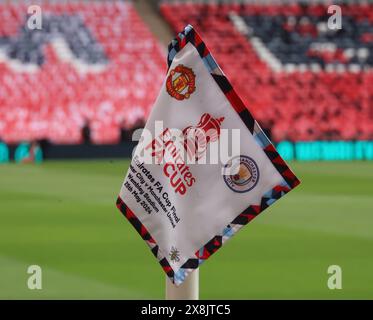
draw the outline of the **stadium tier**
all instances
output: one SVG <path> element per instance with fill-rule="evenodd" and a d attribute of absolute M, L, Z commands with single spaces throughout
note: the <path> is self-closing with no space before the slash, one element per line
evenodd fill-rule
<path fill-rule="evenodd" d="M 8 143 L 46 139 L 55 143 L 79 144 L 84 140 L 84 128 L 90 127 L 90 140 L 95 143 L 118 143 L 122 129 L 130 129 L 144 122 L 158 93 L 165 70 L 166 53 L 142 21 L 131 3 L 120 1 L 96 2 L 66 1 L 42 4 L 42 29 L 29 28 L 28 5 L 24 2 L 0 3 L 0 139 Z M 160 11 L 175 32 L 181 31 L 190 22 L 200 33 L 246 105 L 276 142 L 285 140 L 298 141 L 331 140 L 372 140 L 373 134 L 373 5 L 342 5 L 342 30 L 329 30 L 327 7 L 322 5 L 303 5 L 296 3 L 289 5 L 218 4 L 211 1 L 207 4 L 197 3 L 161 3 Z"/>
<path fill-rule="evenodd" d="M 158 93 L 165 69 L 165 55 L 158 43 L 135 11 L 131 3 L 123 2 L 92 2 L 65 1 L 52 3 L 42 2 L 42 26 L 41 30 L 30 28 L 29 23 L 28 5 L 21 2 L 0 3 L 0 140 L 10 143 L 26 140 L 47 139 L 55 143 L 66 143 L 73 144 L 82 142 L 82 128 L 89 126 L 91 139 L 95 143 L 115 143 L 120 140 L 120 128 L 130 128 L 144 121 Z"/>
<path fill-rule="evenodd" d="M 214 4 L 182 3 L 164 3 L 160 6 L 162 14 L 176 32 L 183 29 L 186 24 L 191 23 L 204 38 L 212 53 L 248 107 L 265 128 L 270 128 L 272 137 L 276 141 L 286 140 L 299 141 L 326 140 L 373 140 L 373 4 L 368 4 L 342 6 L 342 29 L 332 30 L 328 27 L 328 7 L 324 5 L 311 5 L 295 3 L 291 5 Z"/>

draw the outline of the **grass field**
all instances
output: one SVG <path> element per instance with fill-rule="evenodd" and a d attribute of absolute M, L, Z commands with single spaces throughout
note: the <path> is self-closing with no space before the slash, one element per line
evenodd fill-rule
<path fill-rule="evenodd" d="M 164 274 L 157 262 L 141 238 L 115 207 L 115 201 L 128 165 L 126 161 L 69 161 L 63 162 L 46 162 L 41 165 L 0 165 L 0 298 L 98 298 L 123 299 L 164 298 Z M 302 185 L 268 209 L 236 235 L 229 243 L 201 267 L 201 299 L 252 299 L 273 298 L 322 299 L 373 298 L 373 163 L 352 162 L 348 163 L 291 163 L 292 167 L 302 181 Z M 41 265 L 43 272 L 43 290 L 32 290 L 27 289 L 27 267 L 32 264 Z M 327 267 L 334 264 L 341 266 L 343 271 L 343 290 L 329 290 L 327 286 Z"/>

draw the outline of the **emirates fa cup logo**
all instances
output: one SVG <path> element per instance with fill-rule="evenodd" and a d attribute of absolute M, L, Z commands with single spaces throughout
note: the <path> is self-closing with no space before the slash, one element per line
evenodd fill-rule
<path fill-rule="evenodd" d="M 214 142 L 219 140 L 220 134 L 221 125 L 224 120 L 224 117 L 217 118 L 213 118 L 210 114 L 204 113 L 201 117 L 199 122 L 196 126 L 192 126 L 186 127 L 183 131 L 184 137 L 184 147 L 187 153 L 188 159 L 197 161 L 202 158 L 206 151 L 209 143 Z"/>

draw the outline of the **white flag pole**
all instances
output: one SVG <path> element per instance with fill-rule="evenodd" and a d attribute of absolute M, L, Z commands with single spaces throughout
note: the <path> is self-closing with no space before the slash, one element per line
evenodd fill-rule
<path fill-rule="evenodd" d="M 166 275 L 166 300 L 199 300 L 199 270 L 198 268 L 192 272 L 180 286 L 177 286 L 172 283 L 170 279 Z"/>

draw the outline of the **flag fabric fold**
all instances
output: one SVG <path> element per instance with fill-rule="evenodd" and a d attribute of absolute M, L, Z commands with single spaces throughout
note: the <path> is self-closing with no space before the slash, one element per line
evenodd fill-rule
<path fill-rule="evenodd" d="M 146 124 L 141 138 L 135 152 L 117 200 L 117 206 L 146 242 L 173 284 L 180 285 L 188 275 L 220 248 L 233 235 L 265 209 L 300 183 L 297 178 L 280 156 L 231 85 L 197 32 L 189 24 L 170 44 L 168 50 L 168 71 L 163 85 Z M 232 143 L 239 146 L 239 153 L 231 156 L 224 153 L 229 130 L 237 130 L 239 134 Z M 219 161 L 211 161 L 214 150 L 218 150 Z"/>

